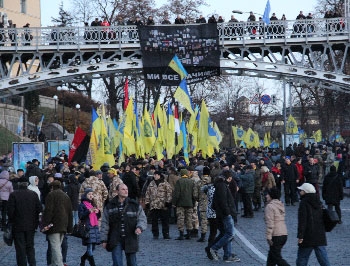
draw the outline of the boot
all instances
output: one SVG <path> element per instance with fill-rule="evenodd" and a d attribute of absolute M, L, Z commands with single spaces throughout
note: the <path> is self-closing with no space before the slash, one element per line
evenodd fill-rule
<path fill-rule="evenodd" d="M 205 239 L 206 233 L 201 233 L 201 237 L 196 241 L 198 242 L 205 242 Z"/>
<path fill-rule="evenodd" d="M 96 266 L 94 259 L 94 257 L 92 256 L 88 256 L 87 258 L 90 264 L 90 266 Z"/>
<path fill-rule="evenodd" d="M 80 266 L 85 266 L 85 262 L 88 257 L 87 253 L 86 253 L 82 256 L 81 257 L 81 261 Z"/>
<path fill-rule="evenodd" d="M 191 232 L 191 237 L 197 238 L 198 236 L 198 229 L 193 229 Z"/>
<path fill-rule="evenodd" d="M 191 238 L 191 231 L 193 230 L 187 230 L 187 234 L 185 235 L 185 239 L 188 240 L 192 239 Z"/>
<path fill-rule="evenodd" d="M 184 235 L 183 231 L 179 231 L 179 237 L 178 237 L 174 240 L 184 240 Z"/>

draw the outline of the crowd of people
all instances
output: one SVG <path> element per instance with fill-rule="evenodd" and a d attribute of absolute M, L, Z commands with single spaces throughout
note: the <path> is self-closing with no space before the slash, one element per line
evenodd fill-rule
<path fill-rule="evenodd" d="M 286 216 L 285 207 L 299 205 L 298 230 L 299 247 L 296 261 L 298 265 L 306 265 L 313 249 L 321 265 L 330 265 L 327 255 L 325 229 L 319 218 L 322 213 L 321 198 L 330 209 L 335 209 L 341 221 L 340 203 L 343 198 L 343 187 L 350 168 L 350 146 L 313 144 L 308 147 L 296 143 L 287 147 L 285 151 L 278 149 L 252 149 L 238 148 L 220 152 L 209 158 L 203 158 L 200 152 L 192 156 L 187 164 L 181 155 L 172 160 L 158 160 L 152 157 L 141 159 L 130 157 L 124 163 L 112 165 L 105 163 L 98 169 L 93 169 L 89 166 L 75 161 L 68 165 L 66 152 L 61 151 L 59 156 L 51 157 L 48 153 L 43 170 L 37 158 L 27 162 L 25 169 L 9 170 L 3 169 L 0 175 L 0 189 L 2 225 L 2 231 L 8 222 L 12 224 L 14 229 L 17 265 L 35 265 L 34 233 L 38 227 L 47 235 L 48 245 L 47 260 L 49 265 L 66 265 L 67 247 L 67 234 L 71 234 L 73 225 L 82 222 L 89 228 L 89 236 L 81 242 L 88 248 L 81 258 L 81 265 L 88 261 L 91 265 L 95 265 L 93 253 L 96 246 L 100 244 L 112 253 L 113 266 L 123 266 L 123 251 L 128 265 L 137 265 L 138 237 L 146 228 L 148 219 L 155 242 L 160 236 L 159 219 L 161 223 L 161 234 L 164 239 L 173 239 L 169 232 L 169 223 L 177 223 L 178 235 L 174 238 L 179 241 L 196 238 L 198 242 L 208 242 L 205 251 L 210 260 L 219 260 L 219 249 L 223 249 L 223 260 L 229 262 L 237 262 L 244 259 L 234 254 L 233 237 L 238 219 L 254 219 L 254 213 L 264 209 L 266 226 L 266 237 L 269 248 L 267 265 L 290 265 L 282 258 L 281 251 L 287 240 L 288 232 L 285 223 Z M 280 199 L 283 192 L 284 200 Z"/>

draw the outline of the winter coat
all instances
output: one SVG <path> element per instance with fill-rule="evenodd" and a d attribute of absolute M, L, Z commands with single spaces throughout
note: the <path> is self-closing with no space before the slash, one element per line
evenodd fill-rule
<path fill-rule="evenodd" d="M 110 200 L 116 196 L 117 194 L 117 190 L 116 188 L 118 185 L 123 183 L 122 179 L 117 175 L 115 176 L 113 176 L 112 181 L 110 183 L 108 195 L 108 199 Z"/>
<path fill-rule="evenodd" d="M 138 241 L 138 237 L 135 233 L 136 228 L 140 228 L 143 232 L 147 227 L 147 219 L 141 206 L 134 200 L 129 198 L 125 199 L 125 206 L 123 211 L 124 215 L 121 212 L 119 208 L 120 205 L 118 197 L 115 197 L 107 204 L 103 212 L 103 216 L 101 224 L 101 241 L 106 243 L 110 248 L 114 248 L 120 242 L 121 238 L 120 224 L 121 220 L 120 217 L 124 216 L 125 230 L 125 236 L 124 240 L 125 244 L 124 249 L 125 253 L 133 253 L 137 252 L 139 248 Z"/>
<path fill-rule="evenodd" d="M 3 170 L 0 174 L 0 199 L 6 201 L 9 199 L 9 196 L 12 191 L 13 193 L 13 188 L 12 184 L 9 180 L 9 172 L 5 170 Z"/>
<path fill-rule="evenodd" d="M 73 227 L 72 222 L 73 222 L 71 201 L 70 200 L 66 193 L 65 193 L 60 189 L 55 189 L 50 192 L 47 196 L 45 200 L 45 208 L 43 214 L 42 221 L 43 227 L 53 223 L 53 226 L 46 232 L 47 234 L 60 233 L 71 233 Z"/>
<path fill-rule="evenodd" d="M 96 206 L 99 210 L 103 210 L 104 204 L 108 196 L 108 191 L 103 181 L 94 176 L 90 176 L 90 177 L 85 179 L 85 180 L 81 185 L 79 193 L 79 200 L 82 197 L 86 188 L 92 188 L 94 200 L 96 204 Z"/>
<path fill-rule="evenodd" d="M 343 187 L 341 177 L 335 172 L 331 172 L 325 176 L 324 179 L 322 190 L 322 197 L 324 201 L 325 201 L 327 205 L 329 204 L 338 205 L 343 198 Z"/>
<path fill-rule="evenodd" d="M 266 190 L 271 189 L 271 188 L 276 186 L 275 180 L 273 174 L 269 172 L 268 173 L 267 181 L 266 179 L 262 184 L 263 190 Z M 263 179 L 263 175 L 262 173 L 262 177 Z"/>
<path fill-rule="evenodd" d="M 325 246 L 327 245 L 326 235 L 323 220 L 323 215 L 322 206 L 318 196 L 316 193 L 308 193 L 301 197 L 298 212 L 298 228 L 297 239 L 303 239 L 303 242 L 298 246 L 302 247 L 306 247 Z"/>
<path fill-rule="evenodd" d="M 33 231 L 38 227 L 39 223 L 39 215 L 42 211 L 42 206 L 38 197 L 36 193 L 32 191 L 27 189 L 27 187 L 19 186 L 19 189 L 10 194 L 8 202 L 8 213 L 9 223 L 11 223 L 13 227 L 14 232 Z"/>
<path fill-rule="evenodd" d="M 174 191 L 175 188 L 175 186 L 176 182 L 180 179 L 180 176 L 174 174 L 170 174 L 168 177 L 168 181 Z"/>
<path fill-rule="evenodd" d="M 44 173 L 39 167 L 39 166 L 33 163 L 28 165 L 26 170 L 25 177 L 29 179 L 30 176 L 37 176 L 39 179 L 38 188 L 41 189 L 43 188 L 44 184 L 44 178 L 45 174 Z"/>
<path fill-rule="evenodd" d="M 240 176 L 241 181 L 242 183 L 241 192 L 244 193 L 253 193 L 254 191 L 255 184 L 254 183 L 254 170 L 247 170 L 245 173 Z"/>
<path fill-rule="evenodd" d="M 204 186 L 211 182 L 209 181 L 211 180 L 210 176 L 206 175 L 203 175 L 200 181 L 195 184 L 197 190 L 198 198 L 198 205 L 199 211 L 207 212 L 208 199 L 207 194 L 202 190 L 203 186 Z"/>
<path fill-rule="evenodd" d="M 34 176 L 30 176 L 29 179 L 29 184 L 28 189 L 34 192 L 38 195 L 38 198 L 41 199 L 41 193 L 38 187 L 35 183 L 35 179 L 38 177 Z"/>
<path fill-rule="evenodd" d="M 209 184 L 202 187 L 203 194 L 204 193 L 206 193 L 208 202 L 207 207 L 206 214 L 208 219 L 215 219 L 216 217 L 216 213 L 214 209 L 212 207 L 213 197 L 215 192 L 215 188 L 214 184 Z"/>
<path fill-rule="evenodd" d="M 66 188 L 66 192 L 69 197 L 71 201 L 73 211 L 77 211 L 78 210 L 79 202 L 79 184 L 78 180 L 74 177 L 72 177 L 71 176 L 70 181 Z"/>
<path fill-rule="evenodd" d="M 309 183 L 314 184 L 318 183 L 319 173 L 319 166 L 316 164 L 310 165 L 312 164 L 306 164 L 304 168 L 305 181 Z"/>
<path fill-rule="evenodd" d="M 178 207 L 194 207 L 194 203 L 196 198 L 197 198 L 194 184 L 194 181 L 186 177 L 182 177 L 176 182 L 175 187 L 175 191 L 174 189 L 172 204 Z"/>
<path fill-rule="evenodd" d="M 172 190 L 170 185 L 167 181 L 163 180 L 162 181 L 160 178 L 158 186 L 156 181 L 154 180 L 150 183 L 147 189 L 145 197 L 145 204 L 149 204 L 151 210 L 156 209 L 167 209 L 170 205 L 172 201 Z"/>
<path fill-rule="evenodd" d="M 86 200 L 91 203 L 92 202 L 86 199 L 83 199 L 81 203 L 79 205 L 78 211 L 79 219 L 83 222 L 84 222 L 87 228 L 89 228 L 89 237 L 86 239 L 82 239 L 82 243 L 83 245 L 92 244 L 101 244 L 99 227 L 98 225 L 94 226 L 91 225 L 89 217 L 90 213 L 90 212 L 87 208 L 83 202 Z M 101 212 L 100 211 L 96 214 L 98 220 L 101 216 Z"/>
<path fill-rule="evenodd" d="M 282 180 L 286 182 L 296 183 L 296 181 L 298 178 L 298 173 L 295 165 L 291 163 L 289 164 L 284 164 L 282 168 L 281 175 Z"/>
<path fill-rule="evenodd" d="M 234 200 L 226 182 L 224 179 L 219 177 L 215 183 L 215 192 L 214 194 L 212 207 L 216 212 L 216 217 L 220 219 L 222 219 L 230 214 L 233 218 L 236 214 Z"/>
<path fill-rule="evenodd" d="M 280 200 L 276 199 L 272 199 L 266 206 L 264 212 L 264 216 L 266 227 L 266 239 L 270 239 L 271 240 L 273 236 L 282 236 L 287 235 L 287 230 L 285 220 L 285 208 L 283 204 Z"/>
<path fill-rule="evenodd" d="M 133 172 L 129 171 L 127 172 L 125 172 L 122 178 L 123 183 L 128 187 L 129 197 L 133 199 L 136 199 L 138 196 L 139 190 L 137 181 L 136 176 Z"/>

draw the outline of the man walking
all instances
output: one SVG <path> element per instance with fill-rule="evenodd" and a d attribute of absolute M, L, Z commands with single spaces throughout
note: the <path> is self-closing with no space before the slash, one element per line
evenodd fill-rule
<path fill-rule="evenodd" d="M 321 266 L 330 266 L 330 264 L 325 246 L 327 245 L 326 235 L 323 220 L 323 216 L 322 205 L 317 194 L 314 186 L 309 183 L 305 183 L 301 186 L 297 188 L 300 190 L 301 201 L 299 205 L 298 216 L 298 245 L 299 245 L 296 263 L 297 266 L 308 266 L 308 261 L 312 251 L 314 250 L 318 261 Z"/>
<path fill-rule="evenodd" d="M 61 245 L 64 237 L 66 233 L 71 233 L 73 220 L 72 213 L 72 207 L 70 199 L 67 194 L 62 191 L 61 182 L 55 179 L 49 186 L 53 189 L 47 196 L 45 200 L 45 209 L 43 214 L 42 223 L 44 226 L 44 230 L 46 234 L 51 247 L 51 266 L 63 266 L 63 261 L 61 249 Z M 50 223 L 53 226 L 49 227 Z"/>
<path fill-rule="evenodd" d="M 42 210 L 41 203 L 36 193 L 27 189 L 28 185 L 28 180 L 23 177 L 18 180 L 18 189 L 10 194 L 8 204 L 8 213 L 9 223 L 12 224 L 15 248 L 16 250 L 16 260 L 18 266 L 27 266 L 27 262 L 31 266 L 36 266 L 34 237 L 35 231 L 39 223 L 39 214 Z"/>
<path fill-rule="evenodd" d="M 137 266 L 136 256 L 139 246 L 138 236 L 147 228 L 147 220 L 144 211 L 137 201 L 128 197 L 128 187 L 124 184 L 119 184 L 116 188 L 118 195 L 108 202 L 104 210 L 101 226 L 101 240 L 105 249 L 112 252 L 113 266 L 124 266 L 122 253 L 124 249 L 127 263 L 127 266 Z"/>

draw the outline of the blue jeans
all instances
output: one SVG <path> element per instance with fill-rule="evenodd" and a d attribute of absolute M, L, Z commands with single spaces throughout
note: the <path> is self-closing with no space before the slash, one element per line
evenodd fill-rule
<path fill-rule="evenodd" d="M 234 224 L 233 219 L 231 215 L 227 215 L 229 216 L 224 217 L 222 221 L 219 222 L 219 226 L 224 228 L 223 229 L 219 228 L 220 232 L 220 234 L 217 239 L 217 241 L 213 244 L 211 248 L 216 251 L 217 251 L 221 248 L 223 248 L 224 252 L 224 259 L 228 258 L 232 256 L 232 242 L 234 235 Z"/>
<path fill-rule="evenodd" d="M 78 211 L 74 211 L 72 212 L 73 220 L 73 225 L 77 224 L 79 222 Z"/>
<path fill-rule="evenodd" d="M 328 258 L 327 252 L 325 246 L 317 246 L 313 247 L 299 247 L 298 250 L 297 258 L 296 263 L 297 266 L 306 266 L 308 265 L 308 261 L 312 251 L 314 250 L 316 255 L 316 257 L 320 265 L 321 266 L 329 266 L 331 265 Z"/>
<path fill-rule="evenodd" d="M 91 244 L 87 244 L 87 251 L 86 252 L 88 256 L 93 256 L 93 252 L 95 249 L 95 244 L 93 243 L 89 243 Z"/>
<path fill-rule="evenodd" d="M 123 248 L 121 243 L 118 243 L 116 247 L 112 250 L 112 254 L 113 266 L 123 266 Z M 136 253 L 125 253 L 127 264 L 127 266 L 137 266 L 136 255 Z"/>

